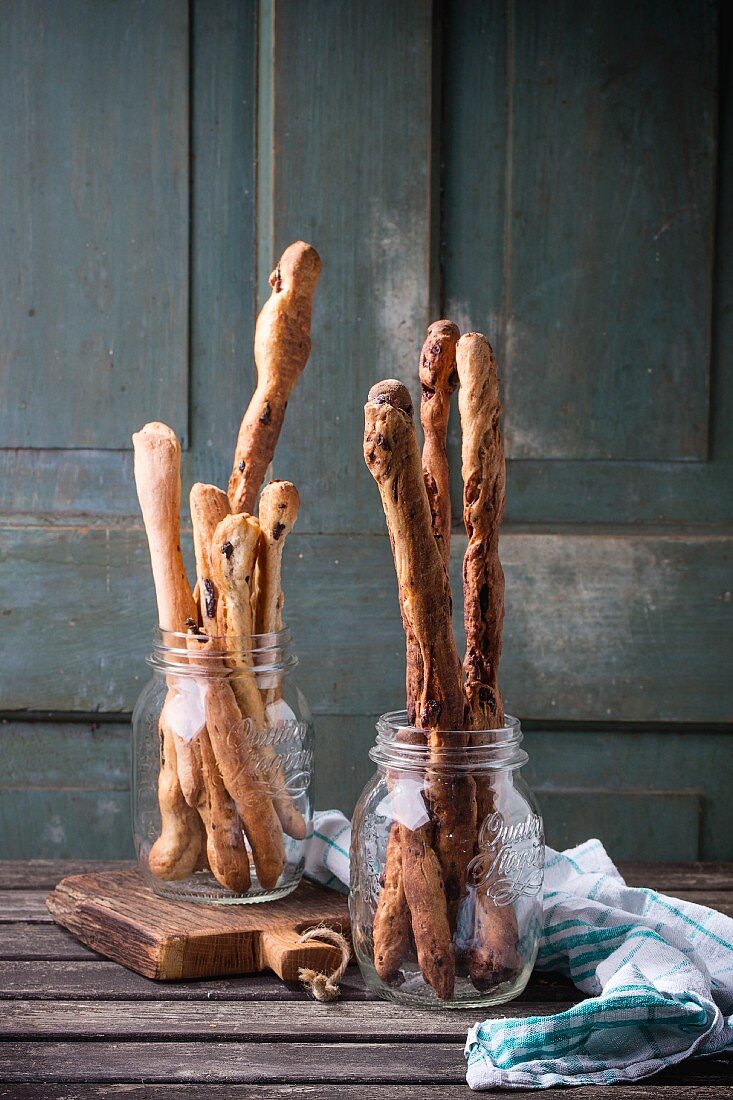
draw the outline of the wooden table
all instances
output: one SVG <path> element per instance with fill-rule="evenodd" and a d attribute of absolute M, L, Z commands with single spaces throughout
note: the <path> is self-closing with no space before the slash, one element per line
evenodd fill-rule
<path fill-rule="evenodd" d="M 118 1100 L 158 1097 L 173 1100 L 265 1100 L 294 1096 L 331 1100 L 418 1098 L 449 1100 L 475 1095 L 465 1086 L 463 1048 L 467 1029 L 477 1018 L 478 1012 L 414 1012 L 368 996 L 356 967 L 347 971 L 341 1002 L 321 1006 L 269 976 L 177 984 L 154 984 L 92 953 L 51 922 L 43 901 L 48 890 L 64 875 L 116 865 L 0 861 L 0 1097 L 22 1100 L 29 1097 L 62 1098 L 101 1097 Z M 733 1061 L 722 1058 L 695 1060 L 638 1086 L 580 1088 L 561 1094 L 572 1100 L 633 1100 L 733 1097 Z M 733 916 L 733 864 L 635 865 L 623 868 L 630 884 L 651 886 L 716 907 Z M 504 1015 L 522 1016 L 560 1011 L 579 999 L 572 986 L 560 978 L 537 976 L 520 1000 L 498 1010 Z M 543 1095 L 521 1091 L 507 1095 L 525 1097 Z"/>

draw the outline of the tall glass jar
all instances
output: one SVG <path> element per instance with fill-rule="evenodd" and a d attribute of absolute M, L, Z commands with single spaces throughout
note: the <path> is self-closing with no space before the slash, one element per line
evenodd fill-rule
<path fill-rule="evenodd" d="M 518 773 L 528 758 L 521 746 L 520 722 L 508 716 L 504 729 L 472 732 L 468 747 L 464 731 L 455 737 L 456 747 L 429 748 L 424 731 L 408 726 L 406 712 L 393 712 L 379 718 L 376 743 L 370 754 L 378 769 L 359 799 L 352 823 L 350 911 L 355 952 L 368 987 L 385 999 L 421 1006 L 480 1007 L 512 1000 L 526 987 L 536 956 L 542 925 L 542 890 L 544 866 L 544 837 L 541 817 L 533 796 Z"/>
<path fill-rule="evenodd" d="M 148 660 L 154 675 L 139 697 L 133 715 L 133 801 L 134 839 L 142 873 L 157 893 L 181 898 L 235 903 L 260 902 L 285 896 L 297 887 L 304 869 L 306 836 L 310 833 L 312 810 L 310 792 L 313 769 L 313 725 L 310 709 L 292 676 L 297 660 L 291 652 L 288 629 L 275 633 L 253 636 L 241 645 L 238 639 L 159 631 Z"/>

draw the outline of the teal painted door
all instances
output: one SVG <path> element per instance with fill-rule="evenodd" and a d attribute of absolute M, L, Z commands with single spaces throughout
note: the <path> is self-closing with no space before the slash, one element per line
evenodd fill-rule
<path fill-rule="evenodd" d="M 297 481 L 304 504 L 287 560 L 287 612 L 301 657 L 301 681 L 318 719 L 318 804 L 350 807 L 372 768 L 367 756 L 375 715 L 401 702 L 403 651 L 389 550 L 376 491 L 361 459 L 362 407 L 369 385 L 381 376 L 400 375 L 417 391 L 417 357 L 426 325 L 440 314 L 489 334 L 501 361 L 508 460 L 508 515 L 501 545 L 507 580 L 506 654 L 501 672 L 508 703 L 525 724 L 534 782 L 556 845 L 601 835 L 617 858 L 733 858 L 728 759 L 733 758 L 731 664 L 733 386 L 730 231 L 732 208 L 730 29 L 725 11 L 703 0 L 670 3 L 410 2 L 175 0 L 75 0 L 63 6 L 8 0 L 0 26 L 4 156 L 0 162 L 0 580 L 3 767 L 0 776 L 0 850 L 8 856 L 129 854 L 128 717 L 146 673 L 144 658 L 155 612 L 131 476 L 130 433 L 148 418 L 170 421 L 184 438 L 186 480 L 225 481 L 236 427 L 253 383 L 251 332 L 273 260 L 292 238 L 311 239 L 324 257 L 311 360 L 291 402 L 274 472 Z M 451 433 L 455 519 L 454 590 L 458 591 L 461 557 L 459 442 L 456 423 Z"/>

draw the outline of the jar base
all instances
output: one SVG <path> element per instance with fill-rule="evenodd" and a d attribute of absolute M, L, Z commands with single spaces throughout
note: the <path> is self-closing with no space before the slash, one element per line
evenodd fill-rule
<path fill-rule="evenodd" d="M 203 875 L 200 882 L 190 879 L 179 882 L 162 882 L 151 876 L 147 876 L 153 890 L 157 895 L 165 898 L 210 905 L 219 905 L 226 906 L 260 904 L 281 900 L 295 891 L 301 882 L 300 877 L 268 890 L 258 888 L 246 894 L 224 894 L 220 885 L 210 875 Z"/>
<path fill-rule="evenodd" d="M 418 973 L 412 976 L 401 986 L 388 986 L 378 976 L 370 960 L 361 957 L 357 954 L 358 963 L 368 989 L 381 999 L 414 1008 L 423 1009 L 427 1008 L 445 1011 L 464 1009 L 486 1009 L 501 1005 L 514 1000 L 521 995 L 528 983 L 534 967 L 534 956 L 513 982 L 497 986 L 494 990 L 483 992 L 467 987 L 465 996 L 459 995 L 447 1001 L 439 999 Z"/>

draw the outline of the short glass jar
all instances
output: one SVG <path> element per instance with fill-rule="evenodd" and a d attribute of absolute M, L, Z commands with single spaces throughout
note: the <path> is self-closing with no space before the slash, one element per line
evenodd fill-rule
<path fill-rule="evenodd" d="M 521 746 L 520 722 L 508 716 L 503 729 L 441 735 L 441 742 L 451 747 L 427 747 L 425 732 L 408 726 L 405 711 L 385 714 L 378 720 L 376 744 L 369 753 L 378 770 L 359 798 L 352 824 L 350 911 L 355 952 L 368 987 L 383 998 L 414 1005 L 440 1007 L 482 1007 L 512 1000 L 526 987 L 536 957 L 542 925 L 542 890 L 544 866 L 544 833 L 538 806 L 518 771 L 529 758 Z M 414 928 L 421 928 L 418 946 Z"/>
<path fill-rule="evenodd" d="M 307 702 L 291 676 L 298 661 L 292 653 L 288 629 L 254 636 L 241 645 L 238 639 L 159 631 L 148 660 L 154 675 L 141 694 L 133 712 L 133 816 L 134 840 L 143 875 L 158 894 L 194 900 L 242 903 L 274 900 L 296 889 L 305 865 L 305 838 L 311 832 L 312 809 L 310 793 L 313 770 L 313 722 Z"/>

